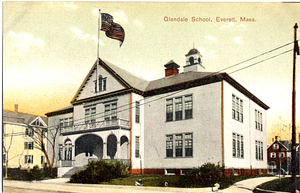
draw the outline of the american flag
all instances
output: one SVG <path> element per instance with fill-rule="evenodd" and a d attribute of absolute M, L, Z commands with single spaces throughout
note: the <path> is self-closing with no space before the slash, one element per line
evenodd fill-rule
<path fill-rule="evenodd" d="M 111 26 L 108 28 L 110 29 L 105 32 L 105 33 L 107 37 L 117 40 L 121 42 L 120 44 L 120 48 L 121 47 L 124 41 L 125 37 L 125 32 L 123 28 L 119 24 L 112 22 Z"/>
<path fill-rule="evenodd" d="M 113 22 L 113 16 L 112 16 L 109 14 L 105 13 L 101 13 L 101 29 L 102 31 L 106 31 L 109 30 L 109 29 Z"/>

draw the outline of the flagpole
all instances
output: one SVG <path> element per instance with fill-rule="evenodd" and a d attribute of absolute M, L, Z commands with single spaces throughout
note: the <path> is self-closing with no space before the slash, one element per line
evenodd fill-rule
<path fill-rule="evenodd" d="M 96 71 L 95 86 L 95 92 L 97 96 L 97 81 L 98 75 L 97 71 L 98 67 L 100 64 L 99 53 L 100 37 L 100 17 L 101 13 L 100 15 L 101 10 L 99 8 L 98 17 L 98 29 L 97 27 L 98 34 L 97 49 L 97 60 Z"/>

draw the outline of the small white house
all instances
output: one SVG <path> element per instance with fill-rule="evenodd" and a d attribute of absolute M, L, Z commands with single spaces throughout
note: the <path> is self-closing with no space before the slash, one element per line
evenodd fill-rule
<path fill-rule="evenodd" d="M 241 174 L 255 174 L 267 171 L 267 117 L 266 113 L 269 107 L 251 93 L 226 73 L 212 73 L 205 70 L 202 64 L 200 52 L 196 49 L 191 49 L 186 56 L 186 65 L 183 72 L 179 73 L 179 65 L 172 60 L 165 65 L 165 77 L 152 81 L 146 81 L 108 62 L 99 59 L 93 66 L 71 101 L 71 106 L 52 112 L 47 113 L 49 125 L 60 130 L 56 151 L 56 165 L 59 169 L 60 175 L 75 167 L 81 167 L 87 164 L 89 160 L 107 159 L 112 160 L 121 160 L 132 164 L 131 174 L 181 174 L 188 170 L 208 162 L 224 166 L 226 175 Z"/>

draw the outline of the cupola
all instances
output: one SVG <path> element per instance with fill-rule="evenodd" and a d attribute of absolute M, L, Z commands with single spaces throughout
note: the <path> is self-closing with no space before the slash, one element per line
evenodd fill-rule
<path fill-rule="evenodd" d="M 168 77 L 176 75 L 180 72 L 179 71 L 178 68 L 181 67 L 172 60 L 170 61 L 166 64 L 163 66 L 166 68 L 165 71 L 165 77 Z"/>
<path fill-rule="evenodd" d="M 204 71 L 205 68 L 202 65 L 202 56 L 198 50 L 194 48 L 193 48 L 185 55 L 186 57 L 186 66 L 184 66 L 184 72 L 193 71 Z"/>

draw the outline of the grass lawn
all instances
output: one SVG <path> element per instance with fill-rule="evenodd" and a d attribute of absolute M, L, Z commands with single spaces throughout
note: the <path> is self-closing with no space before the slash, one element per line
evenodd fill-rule
<path fill-rule="evenodd" d="M 291 192 L 291 179 L 290 177 L 288 178 L 284 178 L 280 180 L 278 179 L 268 182 L 265 183 L 258 186 L 258 188 L 259 188 L 267 190 L 280 191 L 287 192 Z M 300 177 L 296 178 L 296 187 L 299 191 L 300 190 Z"/>
<path fill-rule="evenodd" d="M 167 182 L 169 187 L 195 188 L 210 187 L 213 185 L 204 186 L 200 184 L 194 184 L 188 180 L 186 176 L 163 175 L 162 175 L 132 175 L 127 177 L 114 179 L 108 182 L 103 183 L 101 184 L 122 185 L 128 185 L 133 186 L 135 185 L 135 181 L 137 181 L 141 178 L 143 186 L 147 186 L 160 187 L 164 186 L 164 183 Z M 260 177 L 267 176 L 265 175 L 262 175 L 258 176 L 238 176 L 224 177 L 220 179 L 218 183 L 220 184 L 220 189 L 224 189 L 237 182 L 243 180 L 250 178 Z"/>

